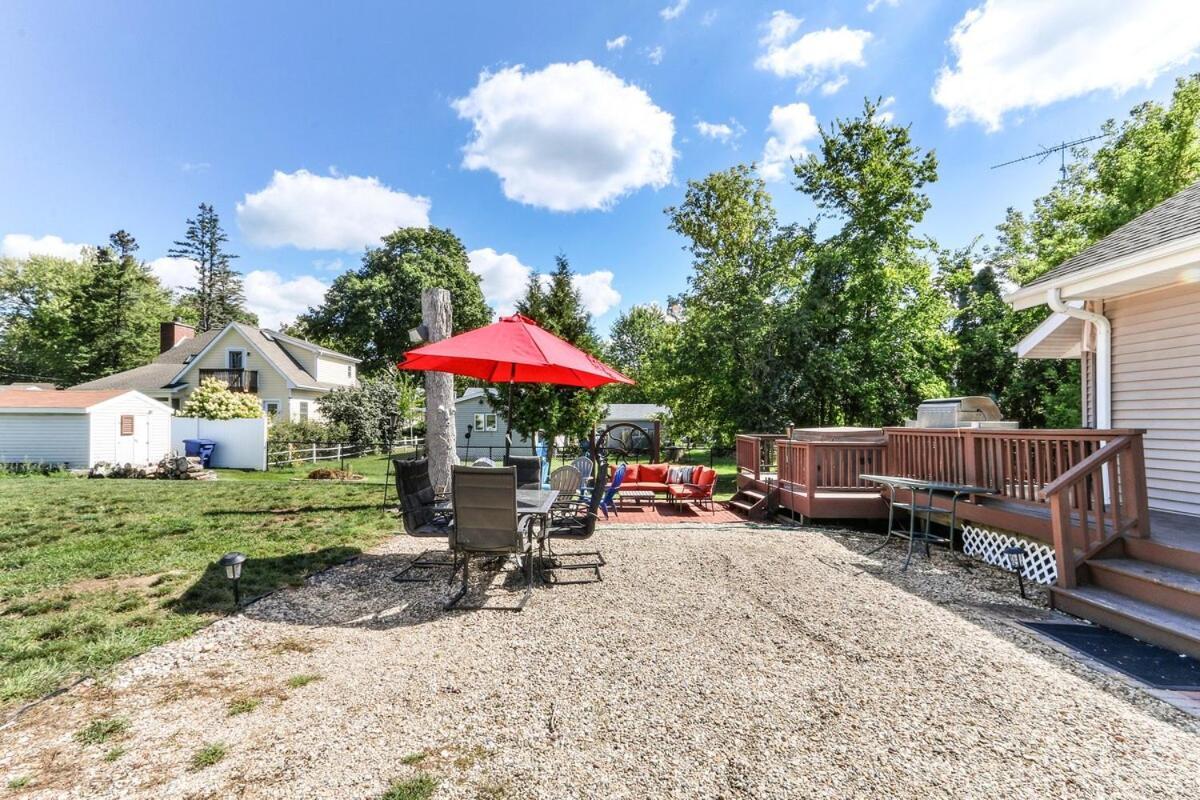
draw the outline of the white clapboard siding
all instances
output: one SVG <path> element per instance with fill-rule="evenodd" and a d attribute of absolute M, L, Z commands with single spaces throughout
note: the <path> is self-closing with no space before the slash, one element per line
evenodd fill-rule
<path fill-rule="evenodd" d="M 1148 490 L 1151 508 L 1200 515 L 1200 285 L 1184 284 L 1160 291 L 1135 295 L 1106 303 L 1105 312 L 1112 322 L 1113 340 L 1113 427 L 1146 429 L 1145 446 Z"/>
<path fill-rule="evenodd" d="M 0 414 L 0 462 L 66 463 L 73 468 L 89 467 L 89 420 L 87 415 L 76 413 L 51 414 L 45 413 Z"/>

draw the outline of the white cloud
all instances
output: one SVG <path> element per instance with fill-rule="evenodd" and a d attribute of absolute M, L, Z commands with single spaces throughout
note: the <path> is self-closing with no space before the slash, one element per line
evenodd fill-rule
<path fill-rule="evenodd" d="M 694 125 L 697 132 L 702 136 L 727 143 L 740 137 L 745 129 L 736 120 L 731 118 L 729 123 L 712 123 L 704 121 L 699 121 Z"/>
<path fill-rule="evenodd" d="M 845 67 L 865 65 L 864 47 L 872 38 L 871 32 L 844 27 L 815 30 L 794 39 L 804 21 L 784 11 L 776 11 L 765 26 L 767 31 L 760 41 L 763 51 L 755 63 L 756 67 L 781 77 L 802 79 L 801 89 L 808 90 L 822 82 L 840 89 L 838 71 Z"/>
<path fill-rule="evenodd" d="M 684 13 L 691 0 L 678 0 L 674 4 L 662 8 L 659 13 L 662 19 L 668 21 L 676 19 Z"/>
<path fill-rule="evenodd" d="M 611 72 L 586 60 L 572 64 L 556 63 L 536 72 L 527 72 L 519 65 L 494 73 L 484 72 L 468 95 L 452 102 L 459 116 L 472 122 L 475 134 L 464 150 L 463 166 L 470 170 L 486 169 L 498 174 L 506 198 L 557 211 L 609 208 L 622 196 L 647 185 L 660 189 L 672 180 L 674 123 L 671 115 L 655 105 L 645 90 L 626 83 Z"/>
<path fill-rule="evenodd" d="M 152 272 L 166 288 L 176 291 L 186 290 L 195 286 L 197 261 L 185 258 L 168 256 L 157 258 L 147 263 Z"/>
<path fill-rule="evenodd" d="M 765 145 L 759 171 L 765 181 L 781 181 L 790 167 L 792 159 L 802 157 L 808 153 L 805 143 L 819 135 L 819 126 L 808 105 L 802 101 L 784 106 L 774 106 L 771 111 L 768 131 L 772 134 Z"/>
<path fill-rule="evenodd" d="M 828 96 L 836 93 L 848 83 L 848 77 L 844 75 L 839 75 L 831 79 L 822 83 L 820 88 L 822 94 Z"/>
<path fill-rule="evenodd" d="M 608 270 L 597 270 L 590 273 L 582 274 L 576 274 L 573 279 L 573 284 L 580 293 L 584 308 L 594 317 L 600 316 L 618 305 L 621 299 L 621 295 L 612 285 L 614 274 Z"/>
<path fill-rule="evenodd" d="M 655 65 L 660 65 L 665 54 L 665 51 L 662 45 L 658 45 L 653 48 L 644 51 L 648 60 Z"/>
<path fill-rule="evenodd" d="M 0 257 L 19 259 L 25 259 L 33 255 L 40 255 L 74 261 L 82 261 L 81 250 L 89 245 L 67 242 L 58 236 L 48 235 L 38 238 L 25 234 L 6 234 L 0 242 Z"/>
<path fill-rule="evenodd" d="M 886 5 L 892 7 L 898 7 L 900 0 L 870 0 L 865 8 L 869 12 L 873 12 L 882 5 Z"/>
<path fill-rule="evenodd" d="M 377 243 L 380 237 L 400 227 L 424 227 L 429 225 L 430 200 L 392 189 L 373 177 L 343 176 L 321 176 L 302 169 L 292 173 L 274 172 L 271 182 L 263 190 L 247 194 L 236 207 L 239 226 L 252 244 L 269 247 L 293 246 L 301 249 L 354 251 Z"/>
<path fill-rule="evenodd" d="M 493 248 L 482 248 L 469 252 L 470 270 L 481 277 L 481 287 L 486 301 L 501 315 L 508 315 L 514 312 L 517 301 L 523 297 L 534 269 L 522 263 L 515 255 L 508 253 L 497 253 Z M 572 284 L 579 291 L 584 308 L 593 316 L 600 316 L 620 303 L 621 295 L 612 285 L 613 273 L 607 270 L 598 270 L 588 273 L 574 273 Z M 544 285 L 549 285 L 550 275 L 543 273 L 538 275 L 538 280 Z"/>
<path fill-rule="evenodd" d="M 468 252 L 471 271 L 481 278 L 481 288 L 486 301 L 501 315 L 508 315 L 514 312 L 516 302 L 523 296 L 533 269 L 519 261 L 517 257 L 509 253 L 499 253 L 491 248 L 483 248 Z"/>
<path fill-rule="evenodd" d="M 627 35 L 623 34 L 611 40 L 606 40 L 606 49 L 610 51 L 623 49 L 629 42 L 631 38 Z"/>
<path fill-rule="evenodd" d="M 319 306 L 323 301 L 328 285 L 309 275 L 286 279 L 276 272 L 268 270 L 254 270 L 244 275 L 244 289 L 247 308 L 258 316 L 260 325 L 269 328 L 275 328 L 292 322 L 310 307 Z"/>
<path fill-rule="evenodd" d="M 211 163 L 207 162 L 183 162 L 180 166 L 181 171 L 187 173 L 207 171 L 211 167 Z"/>
<path fill-rule="evenodd" d="M 341 258 L 334 258 L 332 259 L 317 259 L 313 260 L 313 266 L 320 270 L 339 273 L 345 271 L 345 264 Z"/>
<path fill-rule="evenodd" d="M 715 22 L 719 15 L 719 12 L 715 9 L 711 9 L 702 16 L 701 25 L 705 27 L 709 27 Z"/>
<path fill-rule="evenodd" d="M 1006 113 L 1025 108 L 1037 108 L 1104 89 L 1119 95 L 1137 86 L 1147 86 L 1165 71 L 1193 59 L 1200 47 L 1200 4 L 1190 0 L 1144 0 L 1137 2 L 1082 0 L 992 0 L 967 12 L 955 27 L 949 41 L 955 64 L 942 67 L 932 93 L 934 101 L 946 109 L 950 126 L 973 120 L 992 132 L 1001 128 Z"/>
<path fill-rule="evenodd" d="M 893 123 L 894 118 L 894 114 L 895 96 L 889 96 L 880 103 L 874 116 L 873 121 L 879 124 L 885 125 Z"/>

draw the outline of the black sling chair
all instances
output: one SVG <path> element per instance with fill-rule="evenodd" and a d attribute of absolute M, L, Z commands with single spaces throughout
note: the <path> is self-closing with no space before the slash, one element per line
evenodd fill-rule
<path fill-rule="evenodd" d="M 555 552 L 551 546 L 554 539 L 580 541 L 588 539 L 594 534 L 603 495 L 607 484 L 608 470 L 606 462 L 602 460 L 599 465 L 595 482 L 588 499 L 569 499 L 556 502 L 554 508 L 546 542 L 549 557 L 548 564 L 542 568 L 542 577 L 547 583 L 562 584 L 589 583 L 603 580 L 599 569 L 607 564 L 599 550 Z M 592 570 L 596 577 L 576 580 L 560 580 L 553 574 L 558 570 Z"/>
<path fill-rule="evenodd" d="M 418 538 L 436 538 L 449 539 L 453 532 L 453 515 L 444 497 L 437 495 L 430 482 L 428 458 L 414 459 L 393 459 L 396 488 L 405 531 L 408 535 Z M 424 551 L 392 579 L 397 582 L 429 583 L 435 579 L 423 577 L 409 577 L 407 573 L 415 569 L 428 569 L 451 568 L 454 563 L 449 551 L 442 551 L 440 557 L 433 555 L 436 551 Z"/>

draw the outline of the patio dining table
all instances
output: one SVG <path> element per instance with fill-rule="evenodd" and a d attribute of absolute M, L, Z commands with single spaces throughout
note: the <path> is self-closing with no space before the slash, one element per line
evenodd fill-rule
<path fill-rule="evenodd" d="M 869 474 L 862 474 L 859 479 L 887 487 L 889 491 L 888 531 L 884 541 L 880 546 L 868 552 L 873 553 L 885 547 L 893 535 L 909 540 L 909 546 L 903 569 L 907 569 L 911 560 L 914 544 L 919 541 L 923 544 L 927 555 L 931 544 L 945 545 L 953 552 L 955 530 L 957 526 L 957 503 L 963 498 L 997 493 L 991 488 L 968 484 L 927 480 L 900 476 Z M 932 515 L 943 511 L 933 503 L 935 494 L 950 495 L 950 512 L 949 531 L 947 536 L 941 536 L 930 531 Z M 894 512 L 896 508 L 907 511 L 909 515 L 909 527 L 907 531 L 896 529 L 894 525 Z M 908 491 L 909 502 L 897 502 L 897 491 Z M 916 522 L 918 516 L 923 516 L 923 530 L 917 531 Z M 925 493 L 924 503 L 920 501 L 919 493 Z"/>

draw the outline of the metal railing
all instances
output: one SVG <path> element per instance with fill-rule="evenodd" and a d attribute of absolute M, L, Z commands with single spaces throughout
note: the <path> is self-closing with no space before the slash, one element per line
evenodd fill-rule
<path fill-rule="evenodd" d="M 257 393 L 258 389 L 258 371 L 241 369 L 199 369 L 201 381 L 212 379 L 222 381 L 231 391 Z"/>

